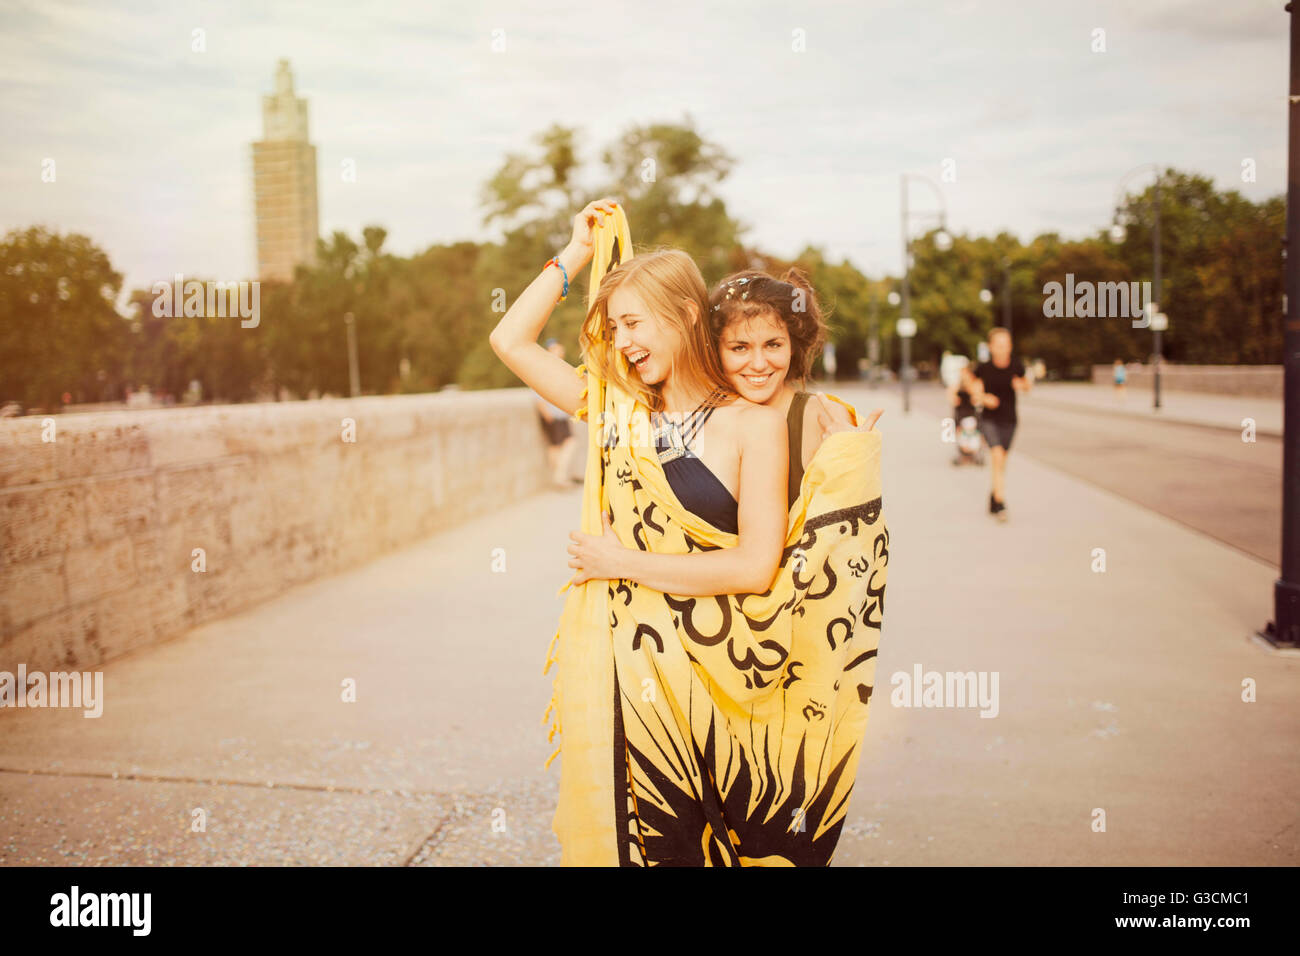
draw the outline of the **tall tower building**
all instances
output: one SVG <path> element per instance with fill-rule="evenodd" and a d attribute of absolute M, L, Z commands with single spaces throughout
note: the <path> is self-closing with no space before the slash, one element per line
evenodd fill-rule
<path fill-rule="evenodd" d="M 292 279 L 296 264 L 315 264 L 315 242 L 318 237 L 318 213 L 316 148 L 308 141 L 307 101 L 294 95 L 293 81 L 288 59 L 280 59 L 275 77 L 275 93 L 263 97 L 263 139 L 252 144 L 258 273 L 261 279 Z"/>

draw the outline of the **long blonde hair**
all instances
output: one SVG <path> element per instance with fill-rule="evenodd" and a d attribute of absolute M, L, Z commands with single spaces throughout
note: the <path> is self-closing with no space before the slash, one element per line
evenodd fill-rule
<path fill-rule="evenodd" d="M 625 287 L 638 296 L 653 318 L 679 333 L 682 346 L 672 360 L 670 374 L 683 375 L 707 388 L 722 387 L 729 396 L 735 393 L 725 376 L 708 328 L 709 298 L 707 287 L 698 268 L 690 256 L 679 250 L 661 249 L 631 257 L 607 273 L 590 300 L 580 339 L 585 364 L 600 378 L 615 383 L 652 411 L 662 411 L 664 406 L 661 385 L 645 385 L 632 371 L 625 357 L 615 351 L 606 331 L 609 299 L 617 289 Z"/>

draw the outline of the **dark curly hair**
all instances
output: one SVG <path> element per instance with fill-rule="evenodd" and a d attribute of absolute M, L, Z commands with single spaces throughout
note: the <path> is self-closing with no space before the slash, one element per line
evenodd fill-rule
<path fill-rule="evenodd" d="M 730 275 L 716 286 L 710 296 L 709 328 L 711 338 L 716 349 L 725 330 L 732 322 L 752 318 L 768 311 L 774 313 L 785 326 L 791 340 L 791 360 L 786 378 L 803 382 L 811 374 L 812 364 L 827 338 L 824 315 L 808 276 L 799 268 L 790 268 L 780 280 L 760 270 L 745 270 Z"/>

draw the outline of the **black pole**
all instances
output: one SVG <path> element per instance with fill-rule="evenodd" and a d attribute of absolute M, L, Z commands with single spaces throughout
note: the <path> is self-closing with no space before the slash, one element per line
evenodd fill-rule
<path fill-rule="evenodd" d="M 901 222 L 903 249 L 903 274 L 901 298 L 901 317 L 910 317 L 910 292 L 909 288 L 910 266 L 908 221 L 907 174 L 902 174 L 900 182 L 901 186 Z M 902 390 L 903 412 L 910 412 L 909 372 L 910 350 L 908 338 L 903 338 L 900 371 Z"/>
<path fill-rule="evenodd" d="M 1003 263 L 1004 278 L 1003 289 L 1003 307 L 1004 319 L 1003 324 L 1010 334 L 1013 330 L 1012 325 L 1012 320 L 1010 290 L 1010 262 L 1009 258 L 1004 258 Z"/>
<path fill-rule="evenodd" d="M 1154 296 L 1158 312 L 1163 310 L 1162 295 L 1162 274 L 1160 224 L 1160 181 L 1161 171 L 1158 166 L 1154 190 L 1154 253 L 1153 260 Z M 1162 332 L 1158 327 L 1154 333 L 1155 366 L 1154 371 L 1154 408 L 1158 410 L 1161 406 L 1161 373 L 1162 355 L 1161 340 Z"/>
<path fill-rule="evenodd" d="M 1293 318 L 1290 308 L 1292 304 L 1300 305 L 1300 262 L 1288 250 L 1300 247 L 1300 93 L 1300 21 L 1291 2 L 1285 8 L 1290 15 L 1290 68 L 1288 120 L 1288 172 L 1285 250 L 1284 349 L 1283 493 L 1281 575 L 1274 587 L 1274 617 L 1262 636 L 1278 647 L 1300 647 L 1300 318 Z"/>
<path fill-rule="evenodd" d="M 879 289 L 873 282 L 872 290 L 871 327 L 869 341 L 869 360 L 868 383 L 875 384 L 878 380 L 878 368 L 880 359 L 879 334 Z"/>

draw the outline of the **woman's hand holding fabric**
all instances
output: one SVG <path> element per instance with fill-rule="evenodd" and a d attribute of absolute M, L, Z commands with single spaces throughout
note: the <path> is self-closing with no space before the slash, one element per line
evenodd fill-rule
<path fill-rule="evenodd" d="M 831 406 L 820 393 L 817 397 L 821 407 L 817 410 L 817 418 L 822 440 L 834 433 L 845 431 L 852 431 L 865 432 L 873 429 L 876 422 L 883 413 L 883 409 L 876 409 L 872 411 L 863 424 L 856 427 L 836 418 Z"/>
<path fill-rule="evenodd" d="M 626 576 L 620 572 L 625 571 L 624 560 L 628 551 L 613 533 L 608 514 L 602 510 L 603 532 L 598 535 L 575 531 L 570 533 L 571 543 L 568 547 L 569 553 L 574 556 L 568 563 L 570 567 L 578 569 L 570 583 L 576 586 L 590 580 L 611 580 Z"/>
<path fill-rule="evenodd" d="M 572 238 L 560 257 L 564 260 L 574 273 L 592 259 L 594 252 L 594 230 L 599 219 L 612 213 L 617 204 L 616 200 L 605 198 L 588 203 L 574 218 Z"/>

